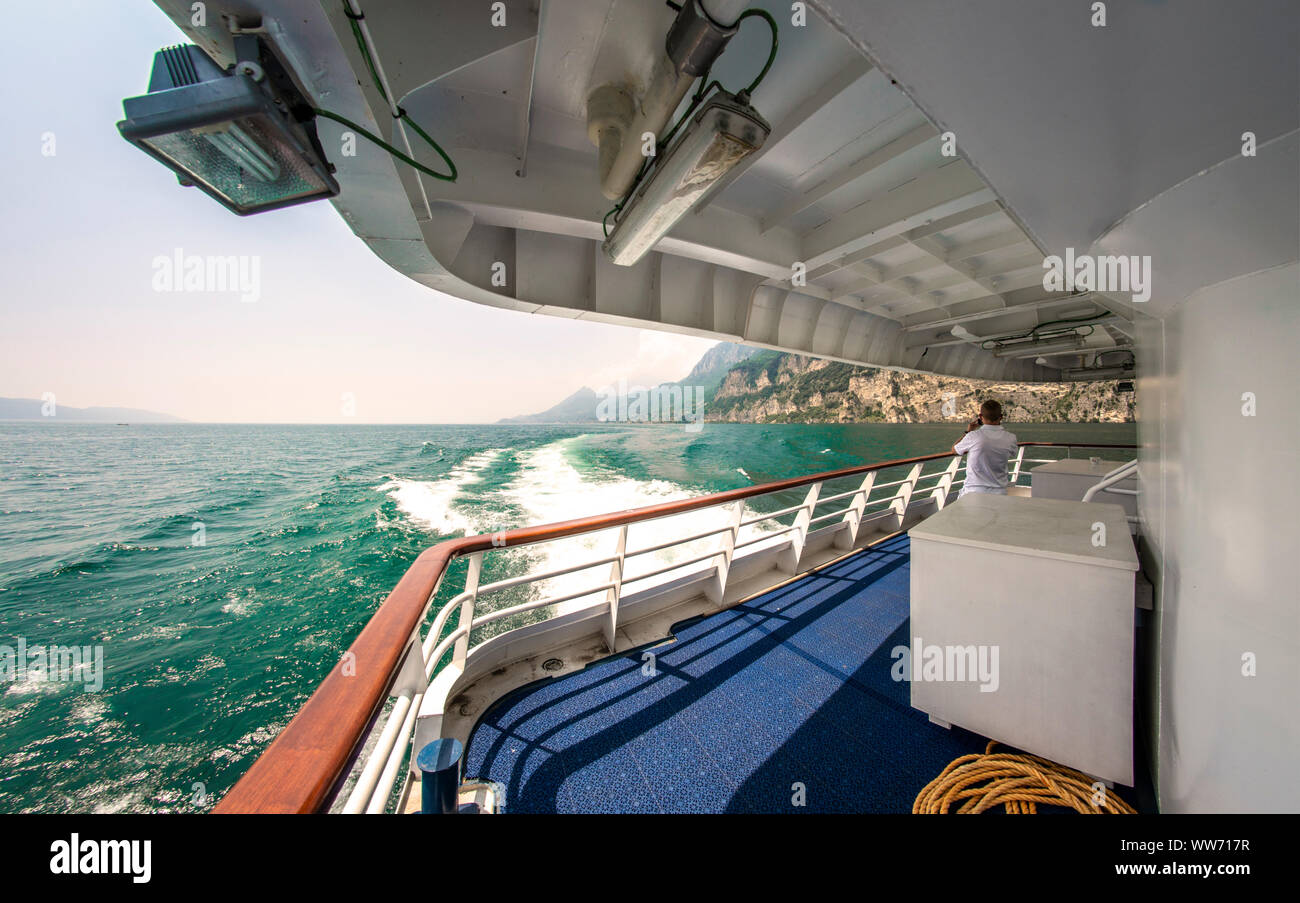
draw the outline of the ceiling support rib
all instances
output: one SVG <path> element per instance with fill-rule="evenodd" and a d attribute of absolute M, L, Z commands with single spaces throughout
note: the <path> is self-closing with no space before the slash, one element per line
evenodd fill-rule
<path fill-rule="evenodd" d="M 1002 212 L 1000 202 L 991 201 L 912 229 L 903 234 L 892 237 L 824 264 L 808 273 L 809 280 L 815 280 L 841 269 L 852 267 L 874 256 L 904 245 L 914 239 L 922 238 Z"/>
<path fill-rule="evenodd" d="M 981 273 L 978 269 L 952 254 L 940 242 L 932 238 L 909 239 L 911 246 L 932 258 L 937 264 L 951 271 L 982 291 L 1001 297 L 1003 290 L 996 275 L 991 273 Z M 1041 264 L 1041 257 L 1036 251 L 1032 256 L 1016 258 L 1016 262 L 1006 265 L 1000 272 L 1007 273 Z"/>
<path fill-rule="evenodd" d="M 816 204 L 831 194 L 915 147 L 936 136 L 938 132 L 928 123 L 918 127 L 860 159 L 840 172 L 831 176 L 763 218 L 760 224 L 760 234 L 777 226 L 806 209 Z"/>
<path fill-rule="evenodd" d="M 527 162 L 533 114 L 533 104 L 538 67 L 541 56 L 543 36 L 546 18 L 546 0 L 538 0 L 538 23 L 526 102 L 523 109 L 521 126 L 522 134 L 519 156 L 520 164 L 515 175 L 520 178 L 526 178 Z"/>
<path fill-rule="evenodd" d="M 996 199 L 994 194 L 971 169 L 961 161 L 930 171 L 894 189 L 884 196 L 848 211 L 801 236 L 802 257 L 811 270 L 873 242 L 873 237 L 888 238 L 936 219 L 959 213 Z"/>

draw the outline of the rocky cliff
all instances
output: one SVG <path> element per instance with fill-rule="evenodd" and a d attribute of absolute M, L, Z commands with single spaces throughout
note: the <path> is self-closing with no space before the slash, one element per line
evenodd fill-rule
<path fill-rule="evenodd" d="M 705 411 L 705 420 L 733 422 L 937 422 L 971 418 L 985 397 L 1002 402 L 1005 420 L 1017 422 L 1126 422 L 1134 420 L 1134 393 L 1118 391 L 1116 381 L 1081 383 L 997 383 L 925 374 L 908 374 L 774 352 L 763 352 L 737 364 L 728 372 Z"/>

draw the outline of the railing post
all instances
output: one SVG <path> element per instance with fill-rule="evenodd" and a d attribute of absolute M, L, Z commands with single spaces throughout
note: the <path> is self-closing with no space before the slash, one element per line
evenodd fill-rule
<path fill-rule="evenodd" d="M 625 560 L 628 529 L 628 525 L 624 524 L 618 530 L 616 546 L 616 560 L 611 564 L 610 581 L 613 585 L 607 591 L 608 617 L 605 626 L 605 638 L 608 649 L 612 654 L 615 650 L 618 612 Z"/>
<path fill-rule="evenodd" d="M 473 621 L 483 558 L 482 551 L 470 555 L 465 587 L 467 597 L 461 606 L 458 627 L 466 631 L 454 644 L 452 663 L 460 669 L 464 670 L 470 639 L 470 629 Z"/>
<path fill-rule="evenodd" d="M 786 571 L 791 574 L 797 574 L 808 532 L 809 526 L 822 483 L 819 482 L 812 484 L 799 511 L 796 515 L 791 536 L 791 547 L 786 556 Z"/>
<path fill-rule="evenodd" d="M 421 774 L 421 814 L 455 814 L 458 809 L 458 794 L 463 753 L 462 743 L 454 738 L 439 738 L 414 751 L 416 764 Z"/>
<path fill-rule="evenodd" d="M 427 677 L 422 643 L 417 629 L 408 645 L 408 649 L 397 676 L 389 692 L 389 696 L 412 695 L 422 693 L 426 690 L 429 682 Z"/>
<path fill-rule="evenodd" d="M 724 599 L 730 565 L 733 559 L 741 523 L 743 519 L 745 503 L 742 499 L 733 504 L 733 512 L 729 529 L 722 534 L 722 547 L 719 551 L 720 560 L 716 559 L 715 577 L 706 590 L 707 597 L 715 604 L 720 605 Z"/>
<path fill-rule="evenodd" d="M 865 477 L 851 504 L 845 513 L 844 522 L 849 524 L 846 541 L 841 538 L 845 536 L 845 531 L 841 530 L 836 537 L 836 548 L 853 548 L 856 543 L 864 513 L 875 479 L 875 471 L 870 471 Z"/>
<path fill-rule="evenodd" d="M 1017 486 L 1025 449 L 1023 445 L 1018 447 L 1018 452 L 1014 461 L 1014 465 L 1010 477 L 1010 483 Z"/>
<path fill-rule="evenodd" d="M 897 530 L 902 528 L 907 508 L 923 465 L 919 463 L 912 467 L 907 478 L 901 483 L 891 505 L 891 509 L 894 513 L 895 520 L 892 529 Z"/>
<path fill-rule="evenodd" d="M 958 468 L 962 460 L 960 456 L 954 456 L 937 485 L 931 496 L 936 500 L 938 510 L 942 510 L 945 505 Z"/>

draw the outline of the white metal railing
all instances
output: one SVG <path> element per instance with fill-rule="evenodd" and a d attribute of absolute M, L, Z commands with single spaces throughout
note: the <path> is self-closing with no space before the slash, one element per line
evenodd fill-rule
<path fill-rule="evenodd" d="M 1092 502 L 1097 494 L 1102 492 L 1135 497 L 1139 494 L 1139 489 L 1119 488 L 1116 484 L 1125 480 L 1132 476 L 1136 476 L 1139 462 L 1135 459 L 1111 470 L 1100 480 L 1088 489 L 1082 498 L 1082 502 Z M 1134 515 L 1126 514 L 1126 520 L 1131 525 L 1140 524 L 1140 518 Z"/>
<path fill-rule="evenodd" d="M 923 474 L 925 462 L 914 464 L 904 478 L 876 483 L 877 471 L 830 478 L 824 482 L 859 480 L 858 486 L 821 496 L 822 481 L 811 483 L 802 502 L 767 512 L 749 509 L 745 499 L 647 519 L 657 521 L 729 509 L 722 525 L 633 549 L 627 550 L 629 525 L 595 527 L 588 532 L 509 546 L 511 550 L 611 532 L 615 533 L 614 549 L 578 563 L 480 584 L 486 551 L 469 554 L 464 589 L 450 598 L 437 612 L 423 637 L 412 636 L 404 666 L 390 691 L 392 701 L 386 716 L 373 728 L 363 750 L 361 771 L 343 806 L 343 812 L 381 812 L 387 809 L 415 741 L 420 739 L 419 714 L 426 694 L 439 679 L 453 680 L 464 672 L 478 647 L 469 646 L 474 629 L 585 597 L 605 596 L 583 609 L 605 608 L 602 632 L 611 653 L 619 623 L 619 605 L 626 585 L 705 564 L 682 576 L 712 576 L 708 597 L 721 602 L 737 552 L 766 542 L 784 550 L 785 571 L 796 575 L 810 534 L 822 530 L 847 531 L 851 549 L 866 518 L 893 515 L 883 521 L 894 529 L 900 527 L 918 484 L 936 481 L 927 491 L 941 509 L 953 491 L 964 483 L 965 458 L 937 459 L 943 468 Z M 492 610 L 482 610 L 483 598 L 517 587 L 539 585 L 558 577 L 581 573 L 609 564 L 609 572 L 579 588 Z M 630 576 L 626 571 L 629 560 L 684 547 L 715 537 L 717 546 Z M 1009 465 L 1009 481 L 1017 484 L 1025 464 L 1051 462 L 1060 458 L 1026 458 L 1023 445 Z M 753 503 L 793 489 L 783 488 L 748 499 Z M 1118 482 L 1136 462 L 1112 472 Z M 439 585 L 426 601 L 426 616 L 439 590 Z M 833 510 L 817 513 L 817 508 L 840 504 Z M 1104 479 L 1090 494 L 1110 486 Z M 780 523 L 781 518 L 793 515 L 791 523 Z"/>
<path fill-rule="evenodd" d="M 1098 493 L 1103 491 L 1112 493 L 1137 496 L 1137 490 L 1113 488 L 1116 484 L 1128 478 L 1130 474 L 1135 473 L 1139 462 L 1135 459 L 1111 470 L 1100 480 L 1088 489 L 1082 498 L 1082 502 L 1091 502 Z"/>
<path fill-rule="evenodd" d="M 362 754 L 364 763 L 341 811 L 350 813 L 386 811 L 416 736 L 418 715 L 426 690 L 451 667 L 461 674 L 476 650 L 469 642 L 475 628 L 567 602 L 604 593 L 591 607 L 606 607 L 607 615 L 603 632 L 611 653 L 614 647 L 620 601 L 626 585 L 680 571 L 687 577 L 713 576 L 710 595 L 720 602 L 737 552 L 767 543 L 787 548 L 786 570 L 797 574 L 802 553 L 813 528 L 848 531 L 851 547 L 864 520 L 892 513 L 898 527 L 919 482 L 937 481 L 930 493 L 940 507 L 964 480 L 956 478 L 965 461 L 954 456 L 941 470 L 922 474 L 923 464 L 914 464 L 902 479 L 875 483 L 876 472 L 833 478 L 829 482 L 856 480 L 857 486 L 821 497 L 822 481 L 811 484 L 802 502 L 766 512 L 751 509 L 743 500 L 654 519 L 663 520 L 731 508 L 724 524 L 629 550 L 627 546 L 628 524 L 616 529 L 615 549 L 581 562 L 481 584 L 485 551 L 469 555 L 464 588 L 440 607 L 423 638 L 412 637 L 406 662 L 390 693 L 393 698 L 386 715 L 376 725 Z M 483 600 L 496 593 L 594 569 L 609 564 L 610 573 L 580 588 L 485 612 Z M 627 563 L 632 559 L 685 547 L 714 537 L 713 547 L 678 560 L 670 555 L 668 561 L 642 573 L 627 574 Z M 580 536 L 612 532 L 610 527 L 600 527 Z M 748 500 L 758 503 L 789 488 Z M 526 544 L 572 541 L 574 536 Z M 790 524 L 780 520 L 793 515 Z"/>

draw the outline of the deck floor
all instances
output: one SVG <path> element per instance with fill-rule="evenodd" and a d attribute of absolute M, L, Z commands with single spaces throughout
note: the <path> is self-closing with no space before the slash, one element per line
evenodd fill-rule
<path fill-rule="evenodd" d="M 475 727 L 466 754 L 466 777 L 496 782 L 505 788 L 505 810 L 513 813 L 595 812 L 616 813 L 703 812 L 909 812 L 917 793 L 955 757 L 984 749 L 986 739 L 959 728 L 942 729 L 909 705 L 908 683 L 891 678 L 891 649 L 908 643 L 909 545 L 902 534 L 731 609 L 677 626 L 675 641 L 593 663 L 582 671 L 523 687 L 494 704 Z M 804 806 L 795 805 L 797 786 L 802 784 Z M 653 676 L 644 655 L 653 653 Z"/>

